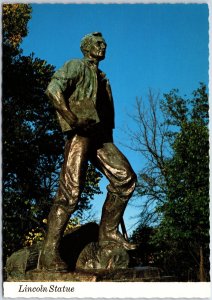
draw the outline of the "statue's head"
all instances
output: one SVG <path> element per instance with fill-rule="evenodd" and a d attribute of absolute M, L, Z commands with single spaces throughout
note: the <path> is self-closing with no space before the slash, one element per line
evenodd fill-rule
<path fill-rule="evenodd" d="M 86 34 L 81 41 L 80 48 L 85 57 L 91 58 L 95 59 L 99 61 L 104 59 L 105 57 L 106 47 L 107 45 L 105 41 L 100 32 L 93 32 L 95 33 Z"/>

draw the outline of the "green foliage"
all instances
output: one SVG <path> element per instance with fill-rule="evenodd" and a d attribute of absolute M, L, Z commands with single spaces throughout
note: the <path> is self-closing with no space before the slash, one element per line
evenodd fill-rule
<path fill-rule="evenodd" d="M 154 241 L 167 243 L 169 249 L 176 245 L 175 258 L 176 260 L 176 253 L 183 249 L 184 260 L 189 264 L 188 268 L 195 270 L 198 274 L 200 249 L 202 247 L 205 255 L 205 268 L 209 271 L 208 267 L 209 241 L 209 134 L 207 126 L 208 120 L 208 102 L 205 85 L 201 85 L 199 89 L 194 92 L 194 97 L 191 101 L 179 100 L 185 109 L 178 110 L 178 114 L 173 114 L 173 107 L 177 107 L 178 103 L 176 93 L 172 99 L 176 99 L 170 104 L 169 100 L 170 95 L 166 95 L 167 102 L 163 107 L 169 109 L 171 120 L 181 128 L 176 134 L 172 145 L 173 151 L 173 157 L 167 161 L 167 194 L 164 204 L 158 207 L 158 211 L 163 214 L 163 218 Z M 187 109 L 187 115 L 184 114 Z M 175 261 L 176 267 L 178 262 Z M 198 276 L 194 276 L 199 280 Z M 180 271 L 182 276 L 182 269 Z"/>
<path fill-rule="evenodd" d="M 43 227 L 36 227 L 34 230 L 34 228 L 26 234 L 25 235 L 23 239 L 23 246 L 25 247 L 29 247 L 35 244 L 44 240 L 45 236 L 45 231 Z M 69 233 L 70 231 L 76 228 L 80 227 L 80 223 L 79 218 L 75 217 L 70 219 L 69 220 L 65 230 L 64 233 L 65 234 Z M 44 219 L 42 223 L 47 224 L 47 219 Z"/>
<path fill-rule="evenodd" d="M 3 38 L 3 43 L 11 46 L 15 48 L 19 46 L 23 38 L 27 35 L 28 31 L 27 26 L 28 21 L 31 19 L 31 14 L 32 10 L 30 5 L 24 4 L 3 4 L 2 6 L 3 18 L 2 16 Z"/>
<path fill-rule="evenodd" d="M 2 140 L 3 150 L 2 154 L 3 158 L 3 235 L 4 259 L 13 252 L 22 247 L 25 234 L 38 229 L 42 231 L 45 227 L 41 220 L 47 218 L 54 196 L 58 186 L 58 179 L 63 157 L 64 140 L 57 121 L 55 110 L 45 94 L 46 88 L 54 71 L 54 67 L 43 60 L 35 57 L 34 54 L 27 56 L 23 56 L 19 45 L 22 39 L 27 33 L 27 23 L 30 18 L 31 9 L 29 5 L 21 4 L 9 4 L 3 6 L 3 87 L 2 100 L 3 114 L 3 120 L 2 124 L 3 134 Z M 98 185 L 100 178 L 100 173 L 96 172 L 91 166 L 89 170 L 86 186 L 81 198 L 78 215 L 82 216 L 83 210 L 91 208 L 90 201 L 95 193 L 100 193 Z M 17 39 L 13 38 L 18 32 L 22 35 Z"/>
<path fill-rule="evenodd" d="M 161 103 L 161 108 L 164 114 L 164 121 L 161 126 L 168 126 L 164 134 L 164 139 L 167 139 L 171 151 L 163 152 L 163 157 L 159 159 L 157 150 L 154 154 L 155 169 L 158 173 L 158 180 L 152 176 L 150 172 L 145 175 L 149 180 L 145 180 L 145 190 L 142 188 L 142 195 L 156 195 L 154 209 L 155 214 L 160 219 L 159 223 L 154 230 L 154 234 L 150 238 L 149 243 L 155 247 L 155 262 L 167 271 L 170 275 L 174 275 L 183 280 L 189 279 L 196 280 L 207 280 L 209 275 L 209 144 L 208 117 L 208 98 L 205 85 L 200 83 L 200 87 L 194 92 L 192 99 L 185 99 L 179 95 L 177 90 L 174 90 L 169 93 L 164 95 L 164 99 Z M 141 181 L 140 186 L 144 186 Z"/>

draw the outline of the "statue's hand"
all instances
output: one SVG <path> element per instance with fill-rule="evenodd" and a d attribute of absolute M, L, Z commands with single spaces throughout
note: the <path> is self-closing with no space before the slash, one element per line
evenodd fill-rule
<path fill-rule="evenodd" d="M 76 125 L 75 125 L 77 129 L 84 131 L 82 132 L 88 132 L 91 128 L 92 130 L 93 125 L 96 124 L 96 121 L 92 119 L 88 118 L 89 119 L 82 119 L 84 118 L 80 119 L 76 122 Z"/>

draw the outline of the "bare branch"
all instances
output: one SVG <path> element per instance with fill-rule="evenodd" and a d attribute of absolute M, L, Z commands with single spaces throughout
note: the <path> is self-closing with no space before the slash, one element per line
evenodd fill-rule
<path fill-rule="evenodd" d="M 129 116 L 133 122 L 133 129 L 128 126 L 127 128 L 127 132 L 131 142 L 130 145 L 125 145 L 130 149 L 139 152 L 143 158 L 144 163 L 144 167 L 139 171 L 138 182 L 135 194 L 135 198 L 139 198 L 142 197 L 142 202 L 139 206 L 142 212 L 141 216 L 142 222 L 146 224 L 158 220 L 158 213 L 155 209 L 157 203 L 163 203 L 166 192 L 166 162 L 170 156 L 169 150 L 170 146 L 168 138 L 169 127 L 167 124 L 167 117 L 160 109 L 159 93 L 154 93 L 150 88 L 149 90 L 146 102 L 141 98 L 136 98 L 135 107 L 135 114 Z"/>

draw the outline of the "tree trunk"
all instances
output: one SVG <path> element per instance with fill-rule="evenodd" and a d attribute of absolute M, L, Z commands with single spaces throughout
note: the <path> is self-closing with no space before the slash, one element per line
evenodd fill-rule
<path fill-rule="evenodd" d="M 203 249 L 201 245 L 200 248 L 200 257 L 199 272 L 199 276 L 200 282 L 206 281 L 205 274 L 204 266 L 204 262 Z"/>

